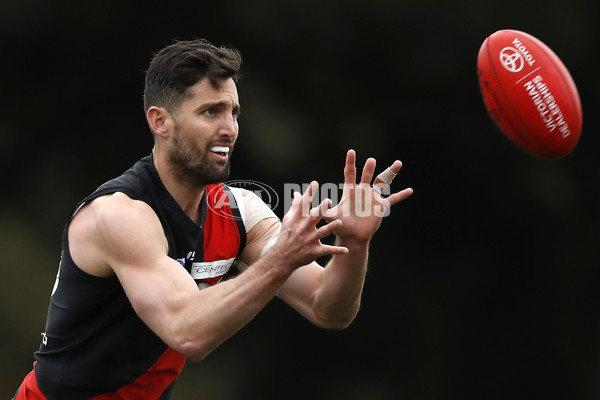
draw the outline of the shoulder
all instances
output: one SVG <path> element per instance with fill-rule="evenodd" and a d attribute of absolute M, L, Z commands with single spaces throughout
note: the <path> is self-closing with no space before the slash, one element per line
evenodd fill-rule
<path fill-rule="evenodd" d="M 139 200 L 135 200 L 123 193 L 119 192 L 114 193 L 101 196 L 86 204 L 74 215 L 71 225 L 76 227 L 80 224 L 89 229 L 96 229 L 100 234 L 112 232 L 116 234 L 122 231 L 126 232 L 132 230 L 142 230 L 149 225 L 153 225 L 154 222 L 158 222 L 158 218 L 152 208 L 146 203 Z"/>
<path fill-rule="evenodd" d="M 149 247 L 156 246 L 166 248 L 167 244 L 159 219 L 153 209 L 143 201 L 135 200 L 120 191 L 101 196 L 86 204 L 77 211 L 69 225 L 68 237 L 71 254 L 73 259 L 80 268 L 93 275 L 109 275 L 113 273 L 114 267 L 140 255 L 143 251 L 150 251 Z"/>

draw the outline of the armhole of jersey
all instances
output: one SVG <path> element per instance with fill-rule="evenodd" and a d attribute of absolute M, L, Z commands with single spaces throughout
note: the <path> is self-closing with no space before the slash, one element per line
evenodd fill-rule
<path fill-rule="evenodd" d="M 129 197 L 134 200 L 138 198 L 137 195 L 126 187 L 115 187 L 107 188 L 102 190 L 98 190 L 88 196 L 79 202 L 72 210 L 70 216 L 69 221 L 74 217 L 81 208 L 93 200 L 104 195 L 119 192 L 126 194 Z"/>
<path fill-rule="evenodd" d="M 242 222 L 245 226 L 246 223 L 246 206 L 243 198 L 243 194 L 240 188 L 233 187 L 229 187 L 230 190 L 234 197 L 237 204 L 238 208 L 242 221 Z"/>
<path fill-rule="evenodd" d="M 239 233 L 240 237 L 240 244 L 237 256 L 238 258 L 246 246 L 247 234 L 245 226 L 246 216 L 246 209 L 241 189 L 237 188 L 230 187 L 224 184 L 223 185 L 224 190 L 230 194 L 230 200 L 232 196 L 234 198 L 232 199 L 236 204 L 230 204 L 231 210 L 233 212 L 235 221 L 238 228 Z"/>
<path fill-rule="evenodd" d="M 70 216 L 70 219 L 74 218 L 77 213 L 81 208 L 87 204 L 87 202 L 85 201 L 83 201 L 75 207 Z"/>

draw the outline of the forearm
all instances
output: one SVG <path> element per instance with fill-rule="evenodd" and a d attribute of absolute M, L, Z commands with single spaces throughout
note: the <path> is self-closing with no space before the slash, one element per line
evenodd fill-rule
<path fill-rule="evenodd" d="M 347 255 L 334 255 L 323 270 L 321 285 L 315 296 L 313 307 L 315 314 L 324 321 L 328 321 L 340 328 L 344 328 L 352 322 L 358 312 L 367 269 L 369 242 L 356 243 L 337 240 L 336 245 L 348 247 L 349 251 Z"/>
<path fill-rule="evenodd" d="M 259 261 L 237 277 L 197 292 L 191 300 L 175 314 L 177 319 L 175 324 L 176 328 L 173 333 L 176 338 L 175 342 L 178 350 L 193 360 L 201 360 L 222 343 L 242 328 L 254 318 L 275 295 L 290 273 L 278 268 L 272 268 L 268 259 Z"/>

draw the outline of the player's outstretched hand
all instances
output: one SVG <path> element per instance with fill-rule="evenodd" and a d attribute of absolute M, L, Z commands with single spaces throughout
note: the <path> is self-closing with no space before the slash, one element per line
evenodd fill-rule
<path fill-rule="evenodd" d="M 311 208 L 314 195 L 318 189 L 318 183 L 313 180 L 303 195 L 294 191 L 294 197 L 290 208 L 283 218 L 280 232 L 276 243 L 269 252 L 271 256 L 277 257 L 278 261 L 293 268 L 308 264 L 320 257 L 328 255 L 349 253 L 346 247 L 322 244 L 320 240 L 330 235 L 334 230 L 339 229 L 342 223 L 339 219 L 332 218 L 324 225 L 317 227 L 318 223 L 324 219 L 324 214 L 331 206 L 331 199 L 324 199 L 317 207 Z"/>
<path fill-rule="evenodd" d="M 348 150 L 344 171 L 344 187 L 340 202 L 334 207 L 325 211 L 324 216 L 327 221 L 333 221 L 342 220 L 341 224 L 333 230 L 339 239 L 353 241 L 360 243 L 368 242 L 379 227 L 384 216 L 388 215 L 389 208 L 412 195 L 413 190 L 408 188 L 395 192 L 386 197 L 382 195 L 389 187 L 391 182 L 402 166 L 401 161 L 396 161 L 387 169 L 380 174 L 373 180 L 377 161 L 373 158 L 367 159 L 363 168 L 360 181 L 357 185 L 356 156 L 355 150 Z"/>

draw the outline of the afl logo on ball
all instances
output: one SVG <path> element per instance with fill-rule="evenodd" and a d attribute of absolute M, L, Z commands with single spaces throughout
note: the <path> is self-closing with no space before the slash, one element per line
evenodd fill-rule
<path fill-rule="evenodd" d="M 501 64 L 507 70 L 512 73 L 516 73 L 522 70 L 524 66 L 524 60 L 522 55 L 518 51 L 518 50 L 512 47 L 506 47 L 501 50 L 499 57 Z"/>

